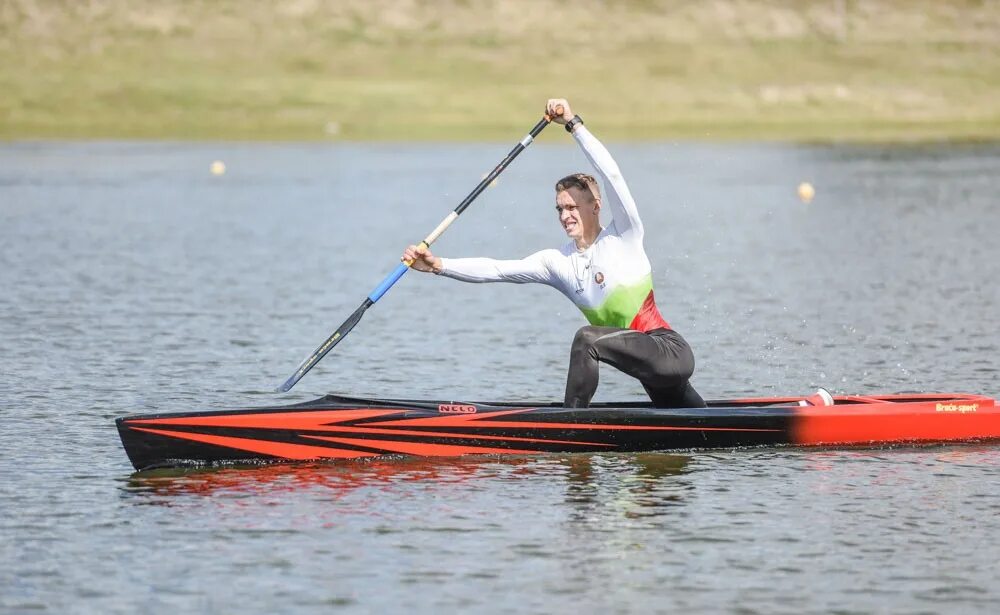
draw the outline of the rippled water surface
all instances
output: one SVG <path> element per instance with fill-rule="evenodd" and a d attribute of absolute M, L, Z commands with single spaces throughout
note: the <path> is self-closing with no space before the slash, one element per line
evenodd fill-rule
<path fill-rule="evenodd" d="M 107 613 L 476 610 L 546 612 L 987 612 L 1000 608 L 1000 446 L 984 445 L 849 451 L 769 449 L 661 454 L 414 459 L 133 474 L 113 428 L 113 417 L 128 413 L 221 408 L 301 401 L 325 394 L 525 400 L 561 398 L 569 340 L 584 319 L 563 297 L 544 287 L 464 284 L 411 272 L 370 311 L 354 332 L 288 395 L 271 393 L 394 266 L 403 245 L 421 239 L 507 151 L 508 145 L 241 145 L 44 143 L 0 145 L 0 474 L 0 612 Z M 697 352 L 696 387 L 707 397 L 808 393 L 818 385 L 840 392 L 958 391 L 998 394 L 1000 244 L 1000 150 L 997 146 L 833 147 L 611 144 L 643 213 L 659 305 Z M 545 135 L 434 246 L 441 255 L 515 257 L 563 242 L 553 208 L 552 180 L 586 166 L 581 154 L 557 136 Z M 605 369 L 597 400 L 641 400 L 639 384 Z M 802 179 L 816 184 L 817 199 L 805 206 L 794 194 Z M 229 167 L 221 178 L 207 173 L 216 158 Z"/>

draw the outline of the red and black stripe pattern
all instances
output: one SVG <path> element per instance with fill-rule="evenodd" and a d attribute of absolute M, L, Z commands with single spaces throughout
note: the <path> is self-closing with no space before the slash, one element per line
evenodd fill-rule
<path fill-rule="evenodd" d="M 244 410 L 132 416 L 116 420 L 128 456 L 137 469 L 197 463 L 360 458 L 396 454 L 428 456 L 449 456 L 469 454 L 528 454 L 542 452 L 583 452 L 718 448 L 786 444 L 858 444 L 909 440 L 918 441 L 1000 437 L 1000 416 L 991 399 L 979 396 L 926 396 L 840 397 L 835 407 L 800 408 L 793 398 L 757 399 L 711 402 L 707 409 L 654 409 L 645 404 L 603 404 L 585 410 L 539 405 L 362 400 L 331 396 L 296 406 Z"/>
<path fill-rule="evenodd" d="M 675 412 L 636 407 L 569 410 L 558 407 L 516 407 L 481 404 L 364 401 L 329 396 L 300 406 L 237 411 L 125 417 L 116 422 L 128 455 L 137 468 L 175 464 L 189 460 L 203 462 L 287 459 L 359 458 L 390 454 L 445 456 L 469 454 L 648 450 L 669 443 L 674 448 L 705 446 L 704 432 L 713 432 L 713 442 L 725 441 L 735 446 L 782 442 L 787 426 L 786 417 L 773 416 L 767 421 L 725 420 L 701 409 Z"/>

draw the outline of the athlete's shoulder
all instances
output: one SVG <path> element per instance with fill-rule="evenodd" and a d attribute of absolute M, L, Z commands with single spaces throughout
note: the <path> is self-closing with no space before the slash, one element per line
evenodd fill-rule
<path fill-rule="evenodd" d="M 557 249 L 553 249 L 545 250 L 545 252 L 549 252 L 551 257 L 555 258 L 564 257 L 569 257 L 577 251 L 575 241 L 572 240 Z"/>
<path fill-rule="evenodd" d="M 564 257 L 565 253 L 562 248 L 548 248 L 537 251 L 528 257 L 528 258 L 544 264 L 546 266 L 550 267 Z"/>
<path fill-rule="evenodd" d="M 617 222 L 613 221 L 605 228 L 599 240 L 602 238 L 606 239 L 608 243 L 618 243 L 631 246 L 637 249 L 642 249 L 644 241 L 643 234 L 634 232 L 622 233 L 618 228 Z"/>

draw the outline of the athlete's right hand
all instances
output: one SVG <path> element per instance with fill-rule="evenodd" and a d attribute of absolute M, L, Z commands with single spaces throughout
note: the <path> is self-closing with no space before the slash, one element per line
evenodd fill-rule
<path fill-rule="evenodd" d="M 433 255 L 427 247 L 411 245 L 405 249 L 401 259 L 402 262 L 412 261 L 411 267 L 417 271 L 439 273 L 442 267 L 441 259 Z"/>
<path fill-rule="evenodd" d="M 547 100 L 545 114 L 550 117 L 553 122 L 563 125 L 572 119 L 574 115 L 567 100 L 563 98 L 556 98 Z"/>

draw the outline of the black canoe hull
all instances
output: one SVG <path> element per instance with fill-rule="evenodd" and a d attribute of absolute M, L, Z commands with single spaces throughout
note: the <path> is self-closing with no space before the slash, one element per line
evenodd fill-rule
<path fill-rule="evenodd" d="M 389 455 L 451 456 L 469 454 L 529 454 L 553 452 L 618 452 L 793 445 L 866 445 L 899 442 L 935 442 L 1000 438 L 1000 411 L 989 397 L 955 394 L 899 396 L 839 397 L 834 407 L 802 407 L 794 405 L 797 398 L 779 398 L 712 401 L 706 409 L 655 409 L 646 404 L 599 404 L 585 410 L 542 404 L 528 404 L 355 399 L 332 395 L 299 405 L 226 411 L 141 415 L 118 418 L 116 423 L 127 454 L 136 469 L 198 464 L 361 458 Z"/>

